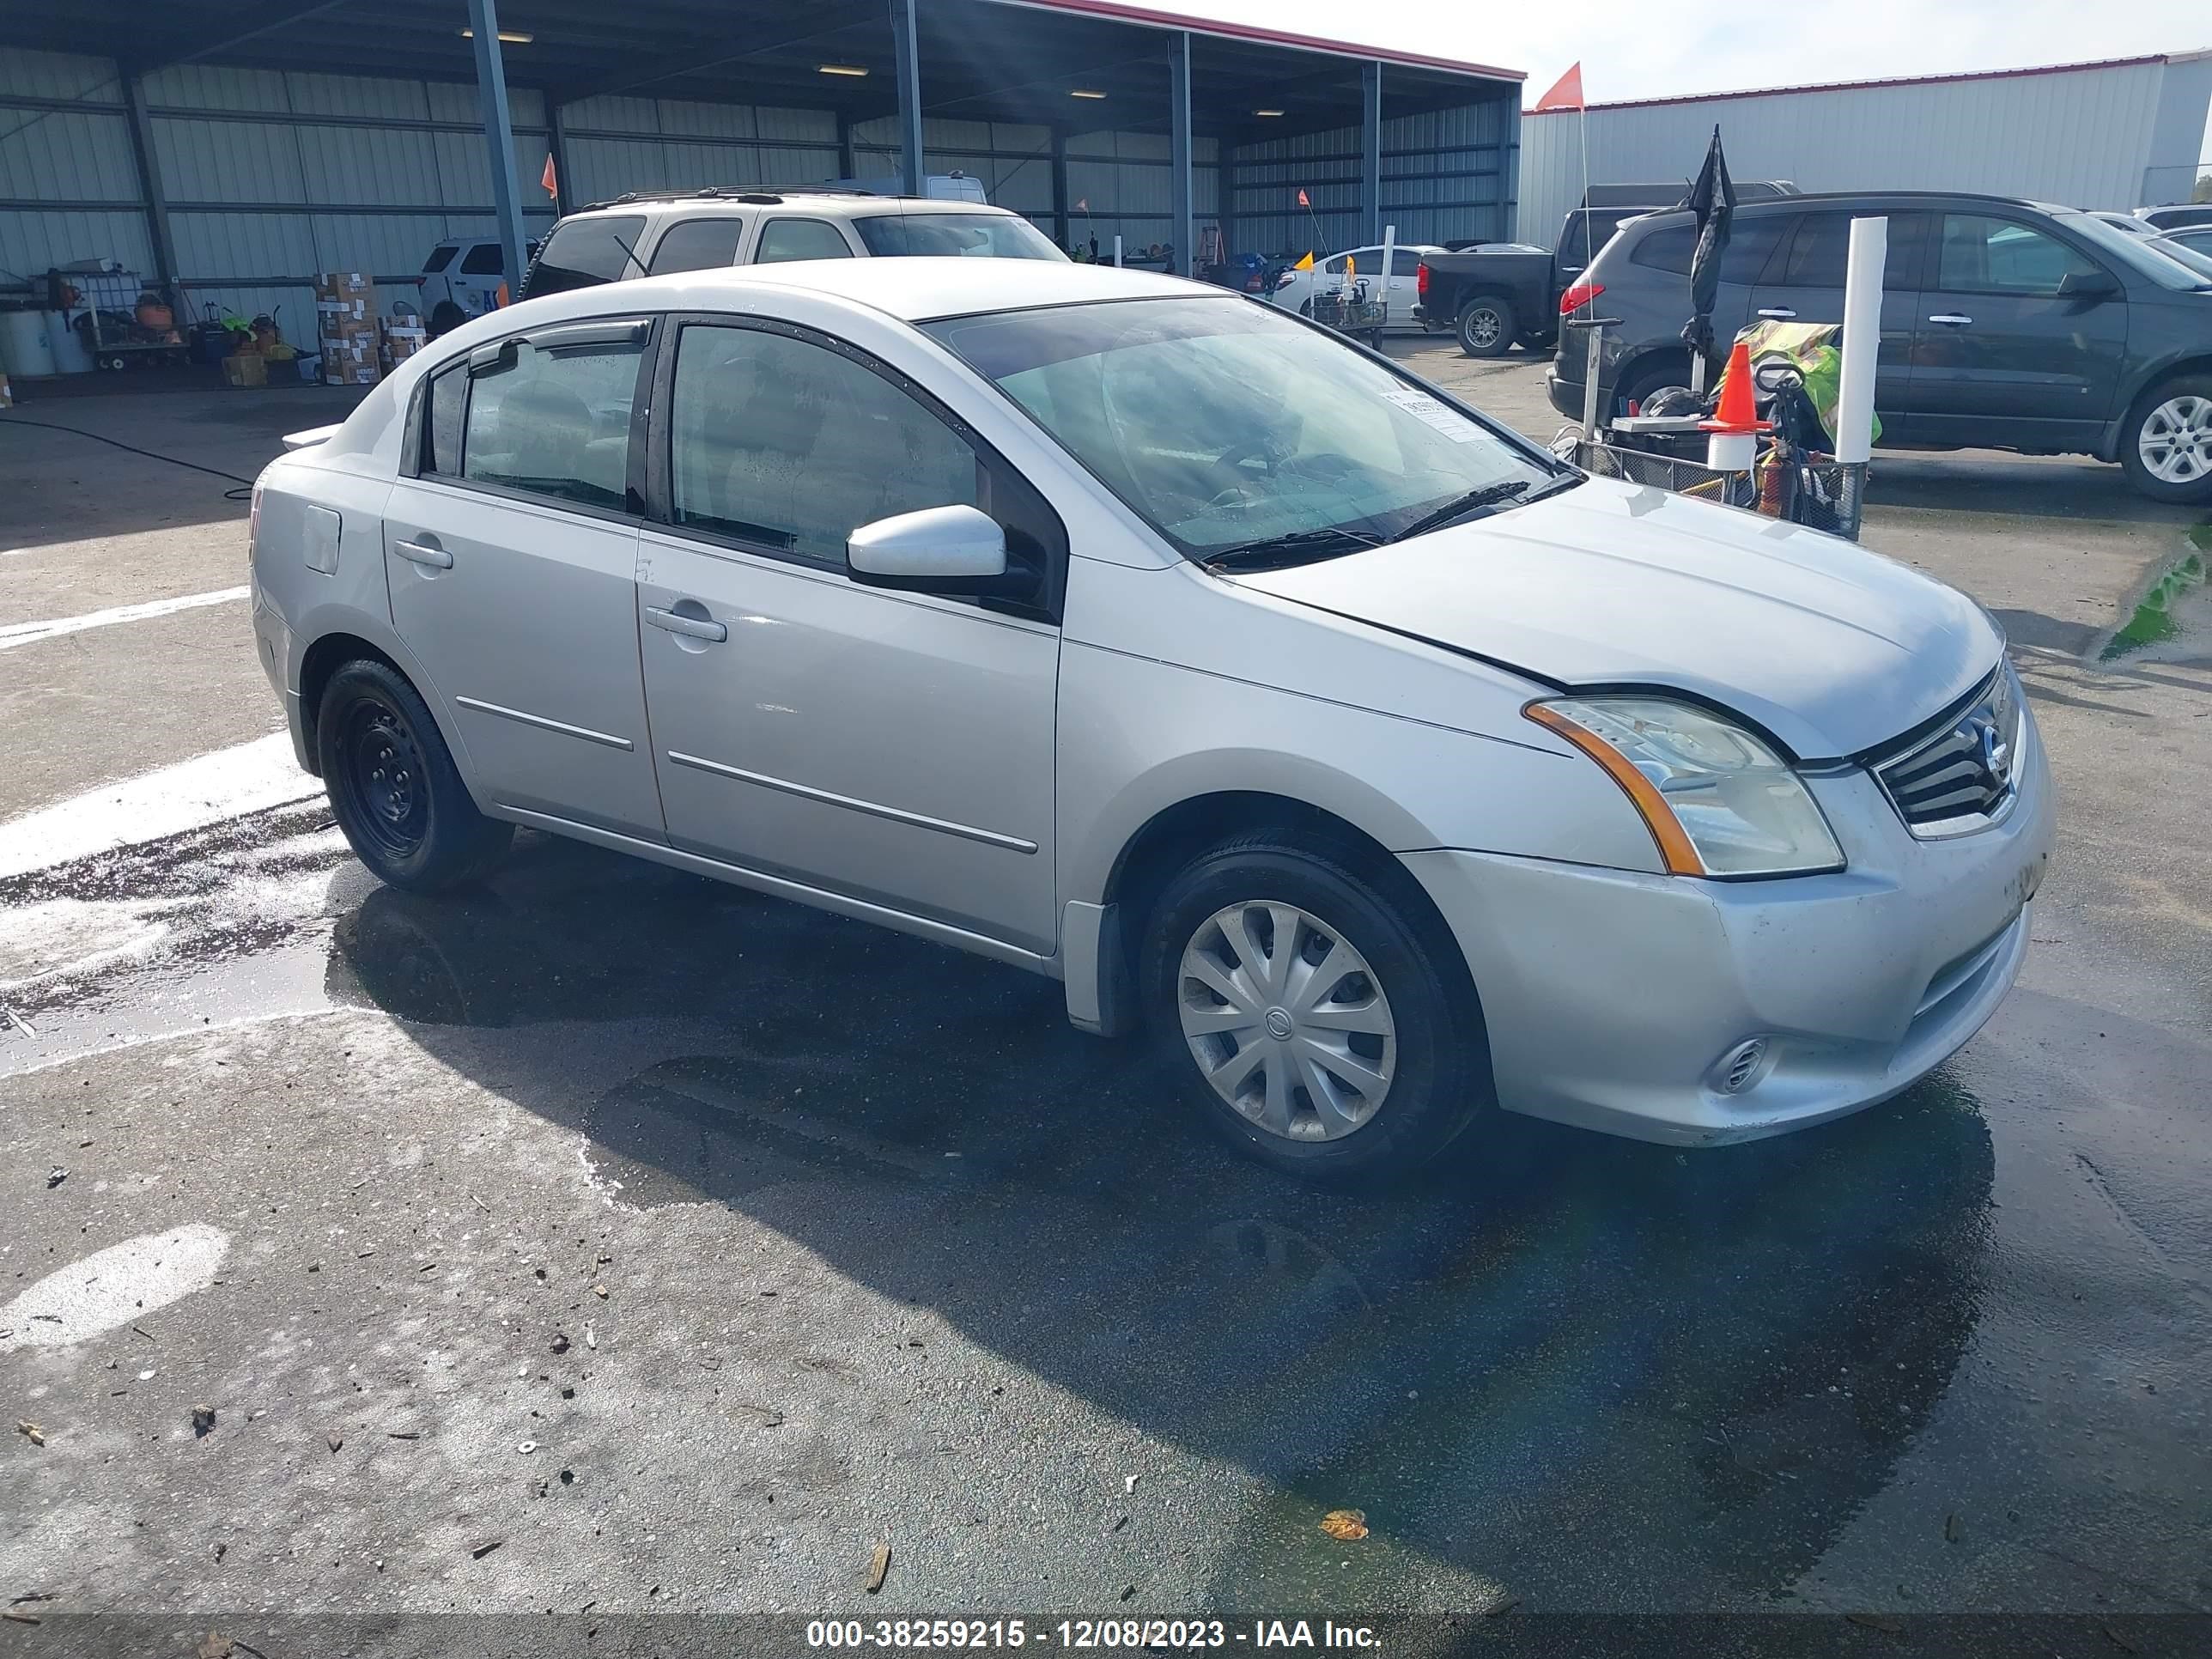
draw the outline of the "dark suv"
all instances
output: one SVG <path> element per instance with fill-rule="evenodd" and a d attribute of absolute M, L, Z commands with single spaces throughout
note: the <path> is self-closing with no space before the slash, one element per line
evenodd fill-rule
<path fill-rule="evenodd" d="M 1854 216 L 1887 216 L 1888 246 L 1875 398 L 1886 445 L 1914 447 L 1993 447 L 2033 453 L 2080 453 L 2121 464 L 2137 490 L 2159 501 L 2212 501 L 2212 281 L 2136 238 L 2073 210 L 2007 198 L 1924 192 L 1811 195 L 1740 204 L 1724 257 L 1713 322 L 1720 343 L 1759 318 L 1840 321 L 1850 222 Z M 1679 337 L 1689 313 L 1688 271 L 1698 231 L 1689 213 L 1648 214 L 1623 225 L 1567 297 L 1620 323 L 1605 331 L 1599 391 L 1607 407 L 1688 380 L 1688 355 Z M 1565 330 L 1547 386 L 1554 407 L 1574 417 L 1582 414 L 1586 345 L 1582 330 Z"/>

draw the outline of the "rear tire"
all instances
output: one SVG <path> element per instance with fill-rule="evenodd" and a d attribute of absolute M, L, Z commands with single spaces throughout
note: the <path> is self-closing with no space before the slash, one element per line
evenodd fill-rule
<path fill-rule="evenodd" d="M 1653 353 L 1634 363 L 1613 386 L 1614 398 L 1638 404 L 1663 387 L 1688 385 L 1690 367 L 1687 354 L 1679 351 Z M 1601 403 L 1601 416 L 1607 412 Z"/>
<path fill-rule="evenodd" d="M 444 891 L 479 879 L 501 859 L 513 838 L 514 825 L 479 813 L 425 702 L 404 677 L 385 662 L 366 659 L 349 661 L 334 672 L 322 696 L 317 723 L 317 750 L 334 817 L 362 864 L 386 884 L 416 893 Z"/>
<path fill-rule="evenodd" d="M 1470 300 L 1460 311 L 1456 322 L 1456 334 L 1463 354 L 1474 358 L 1492 358 L 1504 355 L 1513 344 L 1518 324 L 1511 303 L 1499 296 L 1481 294 Z"/>
<path fill-rule="evenodd" d="M 2137 401 L 2123 424 L 2118 458 L 2130 484 L 2140 494 L 2159 502 L 2190 505 L 2212 501 L 2212 375 L 2177 376 L 2149 389 Z"/>
<path fill-rule="evenodd" d="M 469 319 L 465 312 L 455 302 L 448 299 L 437 301 L 428 317 L 428 331 L 432 338 L 439 337 L 465 325 Z"/>
<path fill-rule="evenodd" d="M 1151 911 L 1140 977 L 1151 1040 L 1201 1117 L 1247 1156 L 1305 1181 L 1353 1184 L 1401 1176 L 1425 1164 L 1493 1103 L 1486 1036 L 1473 988 L 1442 924 L 1418 916 L 1395 883 L 1374 878 L 1350 850 L 1262 831 L 1226 842 L 1200 854 L 1170 881 Z"/>

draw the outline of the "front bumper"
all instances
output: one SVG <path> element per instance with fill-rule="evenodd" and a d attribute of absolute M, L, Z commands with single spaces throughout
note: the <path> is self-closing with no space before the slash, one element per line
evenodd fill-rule
<path fill-rule="evenodd" d="M 1844 849 L 1849 867 L 1838 874 L 1766 881 L 1717 883 L 1474 852 L 1431 851 L 1401 855 L 1454 930 L 1482 1000 L 1500 1104 L 1536 1116 L 1670 1145 L 1717 1145 L 1769 1136 L 1855 1112 L 1900 1092 L 1960 1048 L 1992 1013 L 2017 975 L 2031 933 L 2031 900 L 2053 846 L 2054 806 L 2046 763 L 2031 719 L 2021 789 L 2011 812 L 1996 827 L 1952 841 L 1914 841 L 1870 776 L 1857 772 L 1808 781 Z M 1765 1037 L 1768 1056 L 1754 1082 L 1732 1094 L 1717 1088 L 1716 1064 L 1741 1042 Z"/>

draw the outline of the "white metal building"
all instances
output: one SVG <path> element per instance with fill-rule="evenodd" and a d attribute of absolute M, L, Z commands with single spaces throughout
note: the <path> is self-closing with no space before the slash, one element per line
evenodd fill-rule
<path fill-rule="evenodd" d="M 2076 65 L 1591 105 L 1586 120 L 1589 183 L 1656 182 L 1693 175 L 1717 124 L 1735 178 L 1790 179 L 1806 191 L 1934 189 L 2021 197 L 2081 208 L 2125 210 L 2189 200 L 2212 97 L 2212 52 L 2195 52 Z M 1572 110 L 1523 113 L 1517 234 L 1547 244 L 1583 192 L 1585 118 Z"/>

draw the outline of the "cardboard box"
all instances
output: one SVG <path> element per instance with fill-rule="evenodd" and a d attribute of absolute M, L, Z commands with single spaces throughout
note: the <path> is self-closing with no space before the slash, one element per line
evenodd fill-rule
<path fill-rule="evenodd" d="M 225 383 L 233 387 L 244 388 L 265 387 L 268 382 L 267 358 L 258 353 L 233 355 L 221 361 Z"/>

